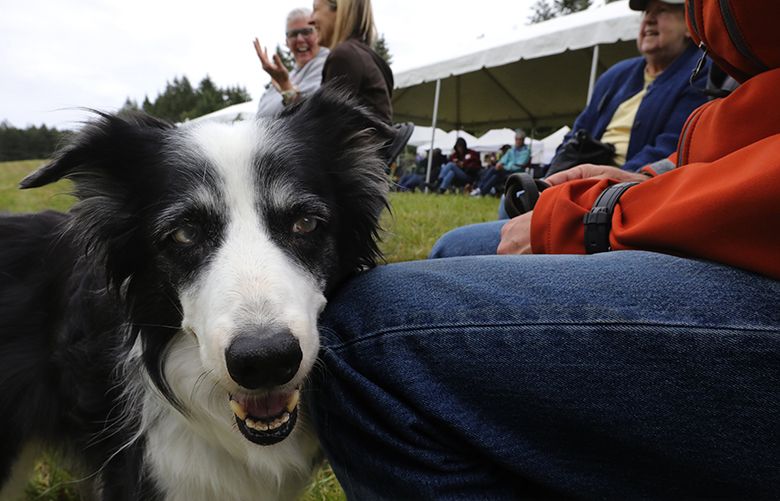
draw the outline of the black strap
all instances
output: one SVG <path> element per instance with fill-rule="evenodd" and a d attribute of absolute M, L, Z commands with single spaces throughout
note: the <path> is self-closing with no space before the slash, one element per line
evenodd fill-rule
<path fill-rule="evenodd" d="M 596 200 L 590 212 L 584 216 L 583 220 L 585 227 L 585 247 L 587 254 L 591 254 L 610 251 L 609 238 L 612 217 L 616 204 L 624 192 L 629 188 L 637 184 L 637 182 L 625 182 L 610 186 L 602 192 Z"/>
<path fill-rule="evenodd" d="M 524 173 L 513 173 L 507 179 L 505 183 L 505 189 L 504 208 L 510 218 L 512 218 L 532 210 L 539 198 L 541 192 L 550 186 L 547 183 L 539 179 L 535 179 L 531 175 Z"/>

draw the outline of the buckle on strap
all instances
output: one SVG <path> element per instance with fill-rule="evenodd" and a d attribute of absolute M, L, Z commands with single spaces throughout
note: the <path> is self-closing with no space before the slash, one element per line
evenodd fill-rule
<path fill-rule="evenodd" d="M 623 193 L 629 188 L 640 183 L 636 182 L 625 182 L 610 186 L 599 195 L 589 213 L 585 214 L 583 221 L 585 228 L 585 237 L 584 239 L 586 254 L 593 254 L 612 250 L 609 244 L 609 235 L 611 228 L 611 222 L 614 209 Z"/>

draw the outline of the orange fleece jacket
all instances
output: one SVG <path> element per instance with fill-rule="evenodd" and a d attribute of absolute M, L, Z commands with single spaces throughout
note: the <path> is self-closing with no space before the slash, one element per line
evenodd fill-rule
<path fill-rule="evenodd" d="M 610 243 L 613 250 L 640 249 L 711 260 L 780 279 L 780 113 L 780 69 L 774 69 L 749 79 L 729 97 L 705 104 L 692 114 L 682 133 L 678 150 L 669 160 L 685 164 L 632 187 L 623 194 L 613 214 Z M 532 216 L 531 240 L 533 253 L 585 253 L 583 217 L 591 208 L 599 194 L 614 181 L 585 179 L 550 188 L 542 193 Z"/>

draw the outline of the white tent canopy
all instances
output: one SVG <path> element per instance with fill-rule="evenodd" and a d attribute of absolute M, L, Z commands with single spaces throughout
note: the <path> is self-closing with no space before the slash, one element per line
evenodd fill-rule
<path fill-rule="evenodd" d="M 562 143 L 565 136 L 571 129 L 567 126 L 564 126 L 540 141 L 544 144 L 540 164 L 549 164 L 553 157 L 558 146 Z"/>
<path fill-rule="evenodd" d="M 258 100 L 254 100 L 247 102 L 236 104 L 190 120 L 186 123 L 194 123 L 206 121 L 212 121 L 232 123 L 236 121 L 249 119 L 254 117 L 258 108 Z"/>
<path fill-rule="evenodd" d="M 493 152 L 497 152 L 504 145 L 514 146 L 515 142 L 515 132 L 511 129 L 504 128 L 502 129 L 492 129 L 477 139 L 477 141 L 469 145 L 474 150 L 482 153 Z M 531 163 L 537 164 L 541 162 L 542 157 L 544 150 L 544 142 L 537 140 L 533 140 L 526 138 L 525 143 L 531 151 Z"/>
<path fill-rule="evenodd" d="M 432 136 L 432 128 L 423 126 L 415 126 L 411 136 L 407 144 L 409 146 L 415 147 L 427 144 L 430 144 Z M 442 136 L 446 134 L 446 131 L 436 128 L 436 136 Z"/>
<path fill-rule="evenodd" d="M 562 141 L 565 134 L 569 132 L 570 128 L 565 126 L 541 140 L 533 140 L 526 138 L 525 144 L 529 146 L 532 155 L 531 164 L 548 164 L 551 160 L 557 148 Z M 505 129 L 492 129 L 477 139 L 472 148 L 477 151 L 482 152 L 496 152 L 504 145 L 514 146 L 515 131 L 511 129 L 503 128 Z"/>
<path fill-rule="evenodd" d="M 393 100 L 394 122 L 410 121 L 422 125 L 431 125 L 436 110 L 438 114 L 436 125 L 446 129 L 465 129 L 475 132 L 501 127 L 524 127 L 532 136 L 532 129 L 570 125 L 586 104 L 593 75 L 622 59 L 638 55 L 635 42 L 639 30 L 640 14 L 629 9 L 627 0 L 620 1 L 526 27 L 518 39 L 510 43 L 396 74 Z M 441 84 L 439 106 L 435 111 L 435 90 L 437 81 Z"/>
<path fill-rule="evenodd" d="M 443 154 L 449 154 L 453 149 L 453 147 L 458 137 L 463 137 L 470 149 L 473 149 L 471 145 L 477 141 L 476 137 L 464 131 L 453 130 L 449 132 L 441 134 L 437 132 L 433 144 L 433 149 L 437 148 L 441 149 Z M 424 154 L 424 152 L 431 149 L 431 140 L 430 128 L 427 128 L 429 132 L 427 142 L 418 145 L 417 150 L 418 154 Z"/>
<path fill-rule="evenodd" d="M 514 129 L 503 128 L 501 129 L 493 129 L 480 136 L 476 142 L 471 147 L 477 151 L 484 152 L 496 152 L 504 145 L 514 146 L 515 134 Z"/>

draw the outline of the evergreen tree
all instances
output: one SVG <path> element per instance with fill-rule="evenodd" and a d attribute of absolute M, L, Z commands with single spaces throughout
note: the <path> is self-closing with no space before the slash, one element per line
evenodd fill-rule
<path fill-rule="evenodd" d="M 380 34 L 372 48 L 388 65 L 392 65 L 392 56 L 389 51 L 389 47 L 388 46 L 384 34 Z"/>
<path fill-rule="evenodd" d="M 531 6 L 532 14 L 529 18 L 529 22 L 533 24 L 545 21 L 556 17 L 556 13 L 552 6 L 545 0 L 537 0 L 535 4 Z"/>
<path fill-rule="evenodd" d="M 276 44 L 276 53 L 280 58 L 282 62 L 288 71 L 292 71 L 295 66 L 295 61 L 293 55 L 288 48 L 282 49 L 280 45 Z"/>
<path fill-rule="evenodd" d="M 63 142 L 68 132 L 55 129 L 43 125 L 39 127 L 31 126 L 24 130 L 13 127 L 9 122 L 3 121 L 0 125 L 0 161 L 43 159 L 50 158 L 52 154 Z"/>
<path fill-rule="evenodd" d="M 191 119 L 220 109 L 227 106 L 227 100 L 223 94 L 214 84 L 208 75 L 200 82 L 196 93 L 197 97 L 194 107 L 183 112 L 183 119 Z"/>
<path fill-rule="evenodd" d="M 251 97 L 244 88 L 237 86 L 224 89 L 217 87 L 208 75 L 199 84 L 197 89 L 193 88 L 186 76 L 173 78 L 173 82 L 167 82 L 165 91 L 152 101 L 146 96 L 141 107 L 143 111 L 157 117 L 173 122 L 180 122 L 200 116 L 220 109 L 233 104 L 237 104 L 251 100 Z M 134 102 L 128 98 L 123 109 L 133 109 Z"/>
<path fill-rule="evenodd" d="M 532 13 L 528 21 L 533 24 L 551 19 L 563 15 L 567 15 L 587 9 L 592 5 L 592 0 L 550 0 L 536 0 L 536 3 L 531 6 Z M 606 0 L 607 3 L 616 0 Z"/>
<path fill-rule="evenodd" d="M 119 110 L 118 113 L 121 114 L 136 112 L 140 111 L 141 109 L 136 101 L 132 100 L 128 97 L 123 105 Z"/>
<path fill-rule="evenodd" d="M 591 0 L 554 0 L 555 8 L 560 15 L 567 15 L 572 13 L 581 11 L 587 9 L 592 4 Z"/>

